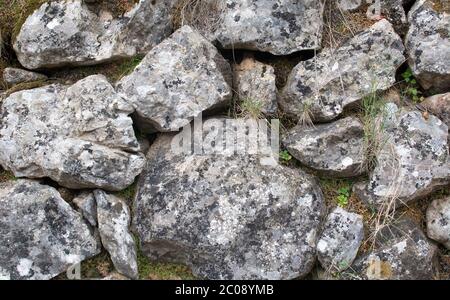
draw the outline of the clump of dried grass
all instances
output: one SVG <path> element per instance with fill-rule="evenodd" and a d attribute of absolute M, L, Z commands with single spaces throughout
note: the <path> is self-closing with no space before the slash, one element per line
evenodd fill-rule
<path fill-rule="evenodd" d="M 208 36 L 217 30 L 222 22 L 221 16 L 225 8 L 225 1 L 221 0 L 180 0 L 174 8 L 173 20 L 174 26 L 176 29 L 185 25 L 189 25 L 204 35 Z"/>

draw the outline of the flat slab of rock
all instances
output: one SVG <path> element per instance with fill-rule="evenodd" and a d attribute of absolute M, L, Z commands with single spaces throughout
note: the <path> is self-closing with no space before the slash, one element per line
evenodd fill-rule
<path fill-rule="evenodd" d="M 134 205 L 133 227 L 140 239 L 142 251 L 151 259 L 189 264 L 196 277 L 212 279 L 291 279 L 304 276 L 310 272 L 316 259 L 316 244 L 324 211 L 324 202 L 321 190 L 314 178 L 298 169 L 292 169 L 279 165 L 261 165 L 259 155 L 230 155 L 220 151 L 207 155 L 173 152 L 171 145 L 179 139 L 172 134 L 167 134 L 159 137 L 151 147 L 148 155 L 149 161 L 140 179 Z"/>
<path fill-rule="evenodd" d="M 28 18 L 23 25 L 14 43 L 14 49 L 21 64 L 28 69 L 58 67 L 66 65 L 91 65 L 119 58 L 130 57 L 147 52 L 170 34 L 172 30 L 170 10 L 173 4 L 172 0 L 159 1 L 143 0 L 123 16 L 113 17 L 110 11 L 102 10 L 96 12 L 81 0 L 66 0 L 46 2 Z"/>
<path fill-rule="evenodd" d="M 405 42 L 409 58 L 409 64 L 414 74 L 423 88 L 428 89 L 436 93 L 444 93 L 450 91 L 450 8 L 445 7 L 444 1 L 432 0 L 418 0 L 411 9 L 408 16 L 410 27 Z"/>
<path fill-rule="evenodd" d="M 450 249 L 450 197 L 434 200 L 430 205 L 427 210 L 426 216 L 427 222 L 427 233 L 428 237 L 444 245 L 448 249 Z"/>
<path fill-rule="evenodd" d="M 405 204 L 430 194 L 436 189 L 447 184 L 450 179 L 449 149 L 447 144 L 448 128 L 441 120 L 432 115 L 426 117 L 418 110 L 400 109 L 394 104 L 388 103 L 386 110 L 386 119 L 384 123 L 385 132 L 379 135 L 384 140 L 382 148 L 377 156 L 377 165 L 369 178 L 369 182 L 354 184 L 354 190 L 358 197 L 371 206 L 377 207 L 393 199 L 399 205 Z"/>
<path fill-rule="evenodd" d="M 71 266 L 100 253 L 101 247 L 99 237 L 77 212 L 72 209 L 69 204 L 65 202 L 54 188 L 40 184 L 36 181 L 28 180 L 19 180 L 0 183 L 0 278 L 13 280 L 24 279 L 30 279 L 41 280 L 50 279 L 65 271 Z"/>
<path fill-rule="evenodd" d="M 95 75 L 86 78 L 71 86 L 55 85 L 14 93 L 2 102 L 0 113 L 2 120 L 0 124 L 0 163 L 5 169 L 10 170 L 18 177 L 40 178 L 49 177 L 63 186 L 70 188 L 103 188 L 109 190 L 122 190 L 131 184 L 144 166 L 144 156 L 138 152 L 139 146 L 134 133 L 132 121 L 129 115 L 133 112 L 133 108 L 117 95 L 104 76 Z"/>
<path fill-rule="evenodd" d="M 255 59 L 247 56 L 240 64 L 235 66 L 234 77 L 235 82 L 234 87 L 238 96 L 241 101 L 249 103 L 252 105 L 262 113 L 268 115 L 277 113 L 277 93 L 275 72 L 273 67 L 255 60 Z"/>
<path fill-rule="evenodd" d="M 232 99 L 232 75 L 230 66 L 213 45 L 197 32 L 188 27 L 184 26 L 167 39 L 150 51 L 132 73 L 118 82 L 117 87 L 118 92 L 135 106 L 138 117 L 138 125 L 142 130 L 151 131 L 177 131 L 203 112 L 209 110 L 224 106 Z"/>
<path fill-rule="evenodd" d="M 403 218 L 390 226 L 383 228 L 377 237 L 377 242 L 376 249 L 356 260 L 351 269 L 353 273 L 351 278 L 356 278 L 374 280 L 430 280 L 434 279 L 434 267 L 438 252 L 436 246 L 429 241 L 417 225 L 410 219 Z"/>
<path fill-rule="evenodd" d="M 358 176 L 364 173 L 364 130 L 363 126 L 359 120 L 353 117 L 349 117 L 329 124 L 318 125 L 313 127 L 305 127 L 300 125 L 290 130 L 283 138 L 283 143 L 288 151 L 303 164 L 311 168 L 319 171 L 327 176 L 342 177 L 351 177 Z"/>
<path fill-rule="evenodd" d="M 295 67 L 289 77 L 286 85 L 282 92 L 279 103 L 282 109 L 288 114 L 301 117 L 307 114 L 315 121 L 329 121 L 339 116 L 345 107 L 358 101 L 375 91 L 386 90 L 395 83 L 395 76 L 397 68 L 406 60 L 403 55 L 404 47 L 401 39 L 395 32 L 391 24 L 385 20 L 381 20 L 368 29 L 356 35 L 337 49 L 325 49 L 313 59 L 301 62 Z"/>
<path fill-rule="evenodd" d="M 323 16 L 324 6 L 322 1 L 310 0 L 279 0 L 275 2 L 271 0 L 225 0 L 225 7 L 221 16 L 221 24 L 215 34 L 217 40 L 224 48 L 231 49 L 241 49 L 256 50 L 264 52 L 269 52 L 276 55 L 284 55 L 303 50 L 319 49 L 321 44 L 323 25 Z"/>
<path fill-rule="evenodd" d="M 43 80 L 47 79 L 47 76 L 38 73 L 25 70 L 17 68 L 5 68 L 3 72 L 3 79 L 7 85 L 12 86 L 17 84 Z"/>
<path fill-rule="evenodd" d="M 102 244 L 108 252 L 115 267 L 118 272 L 130 278 L 135 279 L 138 277 L 137 255 L 135 243 L 133 237 L 129 231 L 131 216 L 129 208 L 124 201 L 119 198 L 99 190 L 95 190 L 94 194 L 97 206 L 97 211 L 98 227 Z"/>
<path fill-rule="evenodd" d="M 360 246 L 364 238 L 363 216 L 348 212 L 338 206 L 329 214 L 325 222 L 322 233 L 319 239 L 317 246 L 318 258 L 322 266 L 325 270 L 333 272 L 337 271 L 339 272 L 348 269 L 352 264 L 357 255 Z"/>

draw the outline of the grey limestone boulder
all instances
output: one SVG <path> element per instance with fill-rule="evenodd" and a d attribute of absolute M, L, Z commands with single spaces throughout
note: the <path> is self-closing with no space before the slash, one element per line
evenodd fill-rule
<path fill-rule="evenodd" d="M 98 235 L 71 206 L 62 199 L 56 189 L 42 184 L 36 181 L 19 179 L 21 180 L 0 183 L 0 278 L 13 280 L 24 279 L 30 279 L 41 280 L 50 279 L 65 271 L 70 267 L 100 253 L 101 247 Z"/>

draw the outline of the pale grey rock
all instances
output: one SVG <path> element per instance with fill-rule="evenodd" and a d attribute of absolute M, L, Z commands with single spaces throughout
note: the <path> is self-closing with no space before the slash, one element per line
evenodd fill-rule
<path fill-rule="evenodd" d="M 201 155 L 174 151 L 172 145 L 178 143 L 180 137 L 173 134 L 166 134 L 159 137 L 150 148 L 147 165 L 139 181 L 133 209 L 134 214 L 133 227 L 140 239 L 142 251 L 152 260 L 157 260 L 184 263 L 191 267 L 193 274 L 201 278 L 216 279 L 291 279 L 304 276 L 310 272 L 316 259 L 316 244 L 324 211 L 323 195 L 315 178 L 298 169 L 291 169 L 278 164 L 263 164 L 260 155 L 232 153 L 221 151 Z M 225 121 L 220 119 L 210 119 L 203 124 L 209 128 L 221 126 Z M 204 136 L 208 136 L 211 131 L 203 130 Z M 221 138 L 217 138 L 216 145 L 221 143 Z"/>
<path fill-rule="evenodd" d="M 10 170 L 18 177 L 42 178 L 49 177 L 63 186 L 70 188 L 103 188 L 109 190 L 121 190 L 133 183 L 134 179 L 142 170 L 145 158 L 139 152 L 139 146 L 134 133 L 130 115 L 134 109 L 117 94 L 104 76 L 96 75 L 86 78 L 70 86 L 56 84 L 40 88 L 14 93 L 2 102 L 0 114 L 2 118 L 0 125 L 0 163 L 5 169 Z"/>
<path fill-rule="evenodd" d="M 129 208 L 123 200 L 115 196 L 108 194 L 101 190 L 95 190 L 94 193 L 97 205 L 97 210 L 98 226 L 102 244 L 108 252 L 115 267 L 118 272 L 130 278 L 135 279 L 138 277 L 137 255 L 135 243 L 133 237 L 129 231 L 131 216 Z"/>
<path fill-rule="evenodd" d="M 377 165 L 369 178 L 369 182 L 362 182 L 355 185 L 354 189 L 359 198 L 371 206 L 377 207 L 388 201 L 394 200 L 399 205 L 405 204 L 425 196 L 442 186 L 448 184 L 450 177 L 449 148 L 447 143 L 448 129 L 444 123 L 433 115 L 426 117 L 419 111 L 405 108 L 399 109 L 394 103 L 389 103 L 386 107 L 383 132 L 377 137 L 383 141 L 382 147 L 377 156 Z"/>
<path fill-rule="evenodd" d="M 234 87 L 238 96 L 241 101 L 249 101 L 258 107 L 262 113 L 268 115 L 275 114 L 277 111 L 277 93 L 275 72 L 273 67 L 255 60 L 254 58 L 246 57 L 241 63 L 235 66 L 234 78 L 235 82 Z"/>
<path fill-rule="evenodd" d="M 221 20 L 221 24 L 215 34 L 216 39 L 224 48 L 231 49 L 241 49 L 256 50 L 264 52 L 269 52 L 276 55 L 286 55 L 297 51 L 304 50 L 319 49 L 321 44 L 323 25 L 323 16 L 324 6 L 323 1 L 311 0 L 279 0 L 275 2 L 271 0 L 226 0 L 223 12 L 220 16 Z"/>
<path fill-rule="evenodd" d="M 162 1 L 142 0 L 133 8 L 122 16 L 116 18 L 108 11 L 102 9 L 98 12 L 91 10 L 88 5 L 81 0 L 47 1 L 25 21 L 14 43 L 14 49 L 21 64 L 28 69 L 58 67 L 66 65 L 92 65 L 120 58 L 130 57 L 147 52 L 170 34 L 172 30 L 170 11 L 174 1 Z"/>
<path fill-rule="evenodd" d="M 25 70 L 17 68 L 11 68 L 9 67 L 4 69 L 3 74 L 3 79 L 6 84 L 10 86 L 16 85 L 20 83 L 24 83 L 42 80 L 46 80 L 47 76 L 38 73 Z"/>
<path fill-rule="evenodd" d="M 228 104 L 232 96 L 232 75 L 230 66 L 213 45 L 197 32 L 193 30 L 187 25 L 178 30 L 170 37 L 150 51 L 143 60 L 130 75 L 126 76 L 117 83 L 117 89 L 120 94 L 134 105 L 137 115 L 138 126 L 145 131 L 177 131 L 203 112 L 209 110 L 216 109 Z"/>
<path fill-rule="evenodd" d="M 97 206 L 95 198 L 92 192 L 83 192 L 77 196 L 73 199 L 73 202 L 76 206 L 78 210 L 82 215 L 92 226 L 97 227 Z"/>
<path fill-rule="evenodd" d="M 427 233 L 428 237 L 444 245 L 448 249 L 450 249 L 450 197 L 445 197 L 447 198 L 437 199 L 432 202 L 428 208 L 426 213 L 427 225 Z"/>
<path fill-rule="evenodd" d="M 283 143 L 287 150 L 291 154 L 303 164 L 322 173 L 327 176 L 334 177 L 355 177 L 363 174 L 365 170 L 364 167 L 365 158 L 364 153 L 364 129 L 362 123 L 357 119 L 353 117 L 349 117 L 327 124 L 323 124 L 312 127 L 306 127 L 299 125 L 290 130 L 283 138 Z"/>
<path fill-rule="evenodd" d="M 403 36 L 408 32 L 409 26 L 407 15 L 405 11 L 404 6 L 406 2 L 411 2 L 408 0 L 381 0 L 380 3 L 381 12 L 381 16 L 385 18 L 392 23 L 397 33 L 401 34 Z"/>
<path fill-rule="evenodd" d="M 52 278 L 65 271 L 70 267 L 100 253 L 101 247 L 98 235 L 70 205 L 63 200 L 54 188 L 40 184 L 36 181 L 18 179 L 20 180 L 0 183 L 0 278 L 13 280 L 24 279 L 43 280 Z"/>
<path fill-rule="evenodd" d="M 313 121 L 328 121 L 334 119 L 342 113 L 345 107 L 358 101 L 364 97 L 376 91 L 386 90 L 395 83 L 395 76 L 397 68 L 406 60 L 403 55 L 404 47 L 400 38 L 395 32 L 391 24 L 385 20 L 381 20 L 366 30 L 356 35 L 337 49 L 325 49 L 313 59 L 301 62 L 296 66 L 290 75 L 280 98 L 279 104 L 286 113 L 300 117 L 306 114 L 310 115 Z"/>
<path fill-rule="evenodd" d="M 360 0 L 337 0 L 337 7 L 341 9 L 343 11 L 350 11 L 355 10 L 361 7 L 361 5 L 366 1 Z"/>
<path fill-rule="evenodd" d="M 348 212 L 340 207 L 337 207 L 329 214 L 324 224 L 322 233 L 317 244 L 318 259 L 322 266 L 325 270 L 334 272 L 335 271 L 341 272 L 349 268 L 352 264 L 357 255 L 360 246 L 364 238 L 364 232 L 363 217 L 357 214 Z"/>
<path fill-rule="evenodd" d="M 375 280 L 430 280 L 434 279 L 435 271 L 435 266 L 438 250 L 436 246 L 428 240 L 424 233 L 420 229 L 411 219 L 403 218 L 388 226 L 384 227 L 378 234 L 376 238 L 376 249 L 358 258 L 348 271 L 352 278 Z"/>
<path fill-rule="evenodd" d="M 436 0 L 417 0 L 409 13 L 408 18 L 411 24 L 405 41 L 409 59 L 409 64 L 414 74 L 423 88 L 428 89 L 436 93 L 444 93 L 450 91 L 450 8 L 445 6 L 446 4 Z"/>

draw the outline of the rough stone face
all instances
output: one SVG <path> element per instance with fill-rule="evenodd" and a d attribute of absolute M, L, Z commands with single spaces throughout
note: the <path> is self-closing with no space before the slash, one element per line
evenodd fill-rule
<path fill-rule="evenodd" d="M 110 12 L 105 10 L 95 11 L 81 0 L 66 0 L 64 1 L 53 1 L 44 4 L 27 19 L 16 39 L 14 46 L 17 56 L 22 65 L 29 69 L 57 67 L 65 65 L 91 65 L 114 59 L 133 56 L 146 53 L 171 33 L 172 29 L 170 12 L 173 2 L 172 0 L 159 1 L 143 0 L 127 13 L 115 19 Z"/>
<path fill-rule="evenodd" d="M 63 272 L 71 266 L 100 253 L 101 247 L 98 236 L 89 226 L 78 213 L 71 208 L 69 204 L 65 202 L 54 188 L 40 184 L 31 180 L 19 180 L 0 183 L 0 278 L 13 280 L 22 279 L 30 279 L 43 280 L 52 278 Z"/>
<path fill-rule="evenodd" d="M 323 228 L 324 228 L 317 245 L 318 258 L 323 268 L 330 271 L 343 271 L 351 266 L 357 254 L 364 237 L 363 219 L 361 215 L 351 213 L 339 207 L 337 207 L 329 214 Z"/>
<path fill-rule="evenodd" d="M 253 102 L 259 107 L 262 113 L 268 115 L 277 113 L 277 95 L 276 80 L 274 70 L 272 66 L 259 62 L 252 58 L 248 57 L 243 60 L 240 64 L 235 67 L 235 74 L 234 78 L 235 82 L 234 87 L 240 100 Z"/>
<path fill-rule="evenodd" d="M 432 90 L 434 93 L 447 92 L 450 90 L 450 8 L 445 8 L 445 4 L 441 4 L 439 0 L 417 0 L 409 13 L 408 19 L 411 24 L 406 39 L 406 46 L 409 58 L 409 64 L 414 74 L 423 88 Z"/>
<path fill-rule="evenodd" d="M 353 117 L 349 117 L 329 124 L 318 125 L 313 127 L 305 127 L 300 125 L 290 130 L 283 139 L 283 143 L 288 151 L 303 164 L 321 172 L 328 176 L 343 177 L 351 177 L 358 176 L 364 173 L 364 130 L 363 126 L 359 120 Z"/>
<path fill-rule="evenodd" d="M 140 179 L 134 205 L 134 231 L 139 235 L 142 249 L 151 259 L 186 263 L 191 267 L 194 274 L 202 278 L 215 279 L 291 279 L 307 275 L 314 265 L 316 254 L 315 247 L 324 210 L 324 203 L 321 191 L 315 179 L 298 169 L 292 169 L 278 165 L 262 165 L 259 155 L 233 154 L 219 151 L 206 155 L 173 152 L 171 145 L 179 139 L 172 134 L 166 134 L 158 138 L 148 153 L 149 160 L 145 170 Z M 211 119 L 209 126 L 220 126 L 222 121 Z M 203 132 L 208 137 L 208 131 Z"/>
<path fill-rule="evenodd" d="M 449 127 L 450 127 L 450 93 L 445 93 L 447 94 L 441 94 L 432 96 L 427 98 L 423 101 L 420 104 L 430 112 L 436 116 L 442 121 Z"/>
<path fill-rule="evenodd" d="M 290 75 L 286 86 L 283 90 L 279 104 L 286 113 L 300 117 L 306 114 L 310 115 L 314 121 L 329 121 L 340 115 L 345 107 L 361 99 L 365 96 L 375 91 L 386 90 L 395 83 L 395 76 L 396 70 L 404 61 L 403 51 L 404 47 L 400 38 L 395 32 L 391 24 L 385 20 L 381 20 L 368 29 L 360 33 L 337 49 L 326 49 L 312 59 L 301 62 L 296 66 Z"/>
<path fill-rule="evenodd" d="M 0 115 L 2 119 L 0 123 L 0 163 L 5 169 L 10 170 L 18 177 L 27 177 L 34 178 L 49 177 L 67 188 L 103 188 L 109 190 L 122 190 L 132 183 L 143 167 L 145 159 L 142 154 L 134 153 L 140 149 L 132 127 L 132 120 L 128 115 L 133 112 L 133 108 L 117 95 L 104 76 L 96 75 L 85 78 L 71 86 L 55 85 L 14 93 L 2 102 Z"/>
<path fill-rule="evenodd" d="M 448 129 L 446 125 L 433 115 L 425 116 L 417 110 L 399 109 L 391 103 L 386 106 L 385 132 L 379 137 L 384 140 L 384 144 L 377 157 L 377 165 L 368 182 L 355 184 L 354 189 L 358 197 L 370 205 L 378 206 L 388 200 L 395 199 L 398 205 L 407 203 L 429 194 L 439 187 L 447 184 L 450 178 L 450 170 L 447 139 L 448 135 Z"/>
<path fill-rule="evenodd" d="M 117 85 L 118 91 L 135 106 L 138 117 L 138 125 L 144 130 L 150 131 L 154 130 L 161 131 L 177 131 L 182 127 L 190 123 L 192 119 L 206 110 L 224 106 L 231 99 L 232 93 L 231 88 L 232 80 L 231 67 L 212 44 L 188 26 L 184 26 L 167 39 L 150 51 L 147 55 L 131 74 L 123 78 Z"/>
<path fill-rule="evenodd" d="M 450 197 L 434 200 L 430 205 L 427 210 L 426 216 L 427 222 L 427 233 L 428 237 L 443 244 L 447 249 L 450 249 Z"/>
<path fill-rule="evenodd" d="M 97 205 L 97 210 L 98 226 L 102 244 L 109 253 L 116 270 L 122 274 L 134 279 L 138 277 L 137 256 L 135 244 L 134 240 L 129 231 L 129 227 L 131 219 L 130 210 L 124 201 L 117 197 L 107 194 L 103 191 L 95 189 L 94 193 Z"/>
<path fill-rule="evenodd" d="M 351 269 L 354 273 L 352 277 L 356 276 L 361 279 L 378 280 L 386 279 L 393 280 L 430 280 L 434 278 L 434 265 L 437 253 L 437 248 L 434 244 L 430 243 L 426 237 L 416 224 L 410 219 L 403 218 L 392 225 L 383 228 L 377 237 L 376 249 L 356 260 Z"/>
<path fill-rule="evenodd" d="M 90 192 L 82 192 L 82 193 L 73 199 L 73 203 L 77 206 L 77 208 L 81 213 L 82 215 L 92 226 L 97 227 L 97 206 L 96 201 L 94 195 Z"/>
<path fill-rule="evenodd" d="M 7 85 L 12 86 L 21 83 L 31 82 L 36 81 L 43 80 L 47 79 L 47 76 L 37 73 L 21 69 L 15 68 L 5 68 L 3 74 L 3 79 Z"/>
<path fill-rule="evenodd" d="M 350 11 L 358 9 L 363 3 L 363 0 L 337 0 L 337 5 L 341 10 L 346 11 Z"/>
<path fill-rule="evenodd" d="M 276 55 L 285 55 L 302 50 L 317 49 L 321 47 L 321 43 L 323 24 L 323 14 L 324 6 L 322 1 L 312 0 L 279 0 L 275 2 L 271 0 L 226 0 L 224 10 L 221 19 L 222 23 L 215 35 L 217 40 L 224 48 L 231 49 L 241 49 L 256 50 L 265 52 L 269 52 Z"/>

